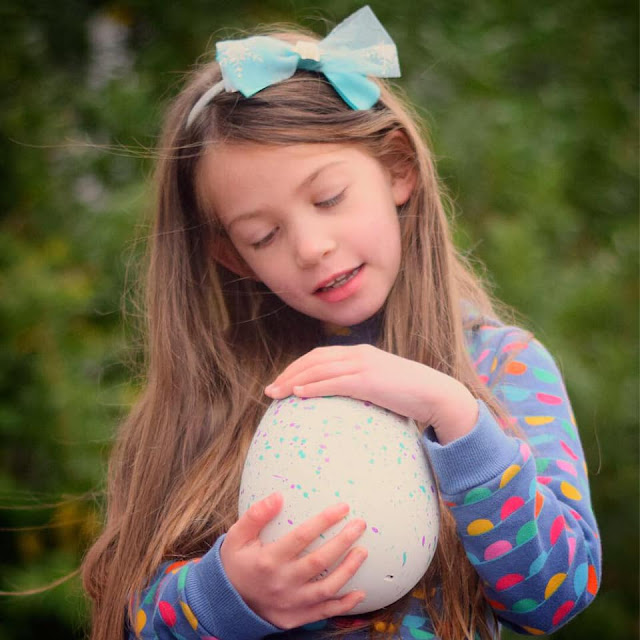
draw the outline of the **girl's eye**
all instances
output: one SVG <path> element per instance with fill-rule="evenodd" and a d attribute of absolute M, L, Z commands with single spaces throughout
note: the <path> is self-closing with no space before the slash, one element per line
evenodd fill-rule
<path fill-rule="evenodd" d="M 276 234 L 278 229 L 276 228 L 272 229 L 269 233 L 259 240 L 257 242 L 251 243 L 251 246 L 256 249 L 261 248 L 269 244 Z"/>
<path fill-rule="evenodd" d="M 339 204 L 343 200 L 346 190 L 344 188 L 341 192 L 331 198 L 315 203 L 315 206 L 321 208 L 330 208 Z"/>

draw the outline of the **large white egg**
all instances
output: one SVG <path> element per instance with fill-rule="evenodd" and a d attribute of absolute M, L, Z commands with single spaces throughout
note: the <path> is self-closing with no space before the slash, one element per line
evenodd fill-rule
<path fill-rule="evenodd" d="M 436 548 L 439 525 L 439 513 L 436 486 L 414 422 L 370 403 L 343 397 L 300 398 L 292 397 L 272 402 L 260 423 L 248 452 L 242 477 L 238 512 L 243 513 L 255 502 L 278 490 L 285 497 L 281 513 L 262 530 L 262 543 L 272 542 L 330 505 L 345 501 L 351 508 L 346 520 L 363 517 L 368 527 L 355 545 L 367 547 L 368 556 L 358 571 L 338 595 L 360 588 L 367 593 L 366 599 L 349 613 L 355 614 L 373 611 L 393 603 L 412 589 L 427 570 Z M 334 535 L 344 526 L 342 522 L 328 530 L 307 549 L 312 550 Z"/>

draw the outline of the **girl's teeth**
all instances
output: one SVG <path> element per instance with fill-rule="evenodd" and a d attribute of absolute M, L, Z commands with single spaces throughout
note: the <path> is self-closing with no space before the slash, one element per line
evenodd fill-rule
<path fill-rule="evenodd" d="M 355 270 L 348 274 L 346 274 L 337 278 L 329 284 L 321 288 L 320 291 L 324 291 L 332 289 L 342 285 L 347 281 L 354 277 L 358 272 L 360 268 L 358 266 Z"/>

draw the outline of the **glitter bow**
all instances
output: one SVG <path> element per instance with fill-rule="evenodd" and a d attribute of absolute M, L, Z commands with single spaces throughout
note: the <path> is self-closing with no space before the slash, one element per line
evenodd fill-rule
<path fill-rule="evenodd" d="M 216 58 L 221 68 L 223 80 L 207 91 L 192 108 L 187 123 L 188 127 L 211 99 L 223 90 L 239 92 L 247 98 L 263 89 L 293 76 L 297 69 L 321 72 L 350 107 L 357 110 L 371 108 L 378 100 L 380 93 L 379 86 L 367 77 L 400 77 L 400 72 L 396 46 L 369 6 L 364 6 L 338 25 L 320 42 L 301 40 L 293 44 L 268 36 L 255 36 L 244 39 L 223 41 L 216 44 Z"/>

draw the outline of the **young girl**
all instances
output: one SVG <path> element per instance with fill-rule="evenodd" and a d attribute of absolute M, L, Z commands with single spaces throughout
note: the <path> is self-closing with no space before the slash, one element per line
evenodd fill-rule
<path fill-rule="evenodd" d="M 120 431 L 110 464 L 107 525 L 84 561 L 84 584 L 93 601 L 93 638 L 209 638 L 250 640 L 267 637 L 317 638 L 340 634 L 352 639 L 384 634 L 405 638 L 498 638 L 501 624 L 530 635 L 552 632 L 586 607 L 596 594 L 600 577 L 600 547 L 580 440 L 560 373 L 546 350 L 526 332 L 502 323 L 478 281 L 452 245 L 432 158 L 408 110 L 379 77 L 398 76 L 394 45 L 367 7 L 354 14 L 322 41 L 302 32 L 284 32 L 217 44 L 217 60 L 198 71 L 168 112 L 157 173 L 158 201 L 148 272 L 148 371 L 146 388 Z M 409 595 L 383 611 L 357 618 L 347 616 L 365 592 L 335 595 L 366 560 L 367 550 L 357 543 L 367 524 L 357 518 L 312 553 L 302 553 L 322 532 L 343 519 L 350 506 L 336 503 L 270 545 L 259 542 L 259 532 L 283 507 L 282 495 L 272 494 L 238 517 L 238 492 L 244 459 L 258 421 L 271 399 L 289 396 L 343 395 L 370 401 L 417 421 L 439 483 L 442 516 L 438 550 L 426 575 Z M 313 578 L 342 558 L 336 569 L 321 579 Z"/>

